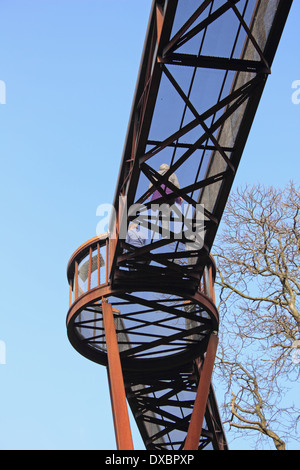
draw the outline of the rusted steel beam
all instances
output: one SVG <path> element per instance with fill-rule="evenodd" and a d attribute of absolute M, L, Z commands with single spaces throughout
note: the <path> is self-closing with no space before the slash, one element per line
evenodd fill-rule
<path fill-rule="evenodd" d="M 196 450 L 198 449 L 206 407 L 211 383 L 211 379 L 214 363 L 218 342 L 218 337 L 215 333 L 211 333 L 206 355 L 201 373 L 196 397 L 187 435 L 185 442 L 184 450 Z"/>
<path fill-rule="evenodd" d="M 163 58 L 159 58 L 159 62 L 163 64 L 177 65 L 193 67 L 205 68 L 210 69 L 229 70 L 238 71 L 260 73 L 270 73 L 269 67 L 267 67 L 263 60 L 261 63 L 260 61 L 252 60 L 229 58 L 217 57 L 204 56 L 200 56 L 188 54 L 173 53 Z"/>
<path fill-rule="evenodd" d="M 112 409 L 114 421 L 116 440 L 118 450 L 133 450 L 133 444 L 130 425 L 122 370 L 113 315 L 112 305 L 106 301 L 108 300 L 103 298 L 102 303 L 103 320 L 105 332 L 107 350 L 108 364 L 108 373 L 111 399 Z"/>

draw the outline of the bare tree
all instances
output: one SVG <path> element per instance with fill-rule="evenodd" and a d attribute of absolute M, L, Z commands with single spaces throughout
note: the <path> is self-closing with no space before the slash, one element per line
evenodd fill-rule
<path fill-rule="evenodd" d="M 282 384 L 299 378 L 299 362 L 295 351 L 300 354 L 300 313 L 299 309 L 300 281 L 300 193 L 292 182 L 285 189 L 259 186 L 240 188 L 229 199 L 223 219 L 223 226 L 213 248 L 218 268 L 217 284 L 220 294 L 221 329 L 223 338 L 219 352 L 217 373 L 222 374 L 227 386 L 225 407 L 227 411 L 227 420 L 233 428 L 259 433 L 271 439 L 277 449 L 284 450 L 286 438 L 290 435 L 294 436 L 299 414 L 292 403 L 284 408 L 280 407 L 285 393 Z"/>
<path fill-rule="evenodd" d="M 270 365 L 268 358 L 262 355 L 255 343 L 242 335 L 241 330 L 234 330 L 234 325 L 225 323 L 227 327 L 222 329 L 221 340 L 217 358 L 215 374 L 221 378 L 220 382 L 226 386 L 223 405 L 224 413 L 223 422 L 229 424 L 231 434 L 235 437 L 242 437 L 247 449 L 253 444 L 256 449 L 260 447 L 265 448 L 269 441 L 278 450 L 285 450 L 287 442 L 296 440 L 296 431 L 299 412 L 293 404 L 287 404 L 285 399 L 287 390 L 280 381 L 274 377 L 274 370 Z"/>

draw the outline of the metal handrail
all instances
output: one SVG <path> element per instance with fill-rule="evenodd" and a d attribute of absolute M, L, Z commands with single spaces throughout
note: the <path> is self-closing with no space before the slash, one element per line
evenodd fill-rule
<path fill-rule="evenodd" d="M 104 233 L 87 241 L 78 248 L 72 255 L 69 261 L 67 269 L 67 275 L 69 286 L 69 307 L 82 295 L 91 290 L 92 288 L 107 285 L 108 281 L 108 268 L 109 246 L 109 241 L 108 234 Z M 104 274 L 100 269 L 105 267 Z"/>

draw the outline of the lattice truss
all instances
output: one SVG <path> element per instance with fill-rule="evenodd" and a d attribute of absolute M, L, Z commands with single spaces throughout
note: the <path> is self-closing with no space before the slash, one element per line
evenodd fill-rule
<path fill-rule="evenodd" d="M 174 369 L 160 376 L 156 373 L 155 377 L 146 374 L 142 377 L 140 373 L 138 378 L 133 376 L 125 376 L 126 396 L 136 418 L 137 424 L 148 450 L 183 450 L 198 386 L 198 368 L 190 364 L 180 370 Z M 219 417 L 217 406 L 213 389 L 211 387 L 198 450 L 209 449 L 227 449 L 227 444 Z"/>
<path fill-rule="evenodd" d="M 170 2 L 156 2 L 156 11 L 149 28 L 152 33 L 145 45 L 145 59 L 142 65 L 133 107 L 116 196 L 126 196 L 126 206 L 134 209 L 130 217 L 123 208 L 119 209 L 120 223 L 116 232 L 128 229 L 128 222 L 139 214 L 138 220 L 149 238 L 146 248 L 126 252 L 118 250 L 120 266 L 136 266 L 142 260 L 151 263 L 152 273 L 155 265 L 188 275 L 195 275 L 190 266 L 197 264 L 200 255 L 207 253 L 211 247 L 251 124 L 257 103 L 270 70 L 271 55 L 266 48 L 279 1 L 235 0 L 208 0 L 200 2 L 183 0 Z M 162 232 L 162 223 L 158 221 L 159 211 L 150 210 L 154 203 L 158 205 L 165 204 L 172 205 L 167 237 Z M 158 170 L 162 164 L 168 164 L 169 170 L 163 174 Z M 171 174 L 176 174 L 180 187 L 172 183 Z M 174 196 L 183 198 L 181 205 L 174 203 Z M 156 190 L 160 196 L 153 202 L 151 198 Z M 120 204 L 116 197 L 115 206 Z"/>
<path fill-rule="evenodd" d="M 208 299 L 206 304 L 199 294 L 192 301 L 179 295 L 168 295 L 161 293 L 144 292 L 130 293 L 119 292 L 118 296 L 113 296 L 109 298 L 113 308 L 120 355 L 124 368 L 142 372 L 146 369 L 152 371 L 166 370 L 172 366 L 172 357 L 176 354 L 176 365 L 183 364 L 204 353 L 211 332 L 218 329 L 218 319 L 217 310 L 213 309 L 213 305 Z M 84 307 L 73 324 L 77 335 L 81 339 L 85 346 L 96 352 L 98 358 L 102 358 L 102 363 L 106 364 L 106 346 L 101 303 L 97 302 Z"/>

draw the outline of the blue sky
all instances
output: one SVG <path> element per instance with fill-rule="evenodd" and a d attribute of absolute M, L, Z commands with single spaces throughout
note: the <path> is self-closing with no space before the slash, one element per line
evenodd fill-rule
<path fill-rule="evenodd" d="M 152 0 L 0 0 L 0 79 L 6 84 L 6 104 L 0 104 L 1 218 L 1 279 L 0 338 L 6 345 L 6 364 L 0 364 L 1 395 L 0 416 L 0 449 L 116 449 L 105 368 L 92 363 L 80 356 L 70 345 L 66 335 L 65 320 L 68 308 L 67 262 L 75 249 L 96 234 L 98 204 L 112 203 Z M 234 184 L 258 182 L 283 186 L 291 179 L 298 182 L 300 106 L 292 103 L 292 82 L 300 80 L 299 43 L 300 4 L 295 0 Z M 133 422 L 133 433 L 136 450 L 144 448 Z"/>

